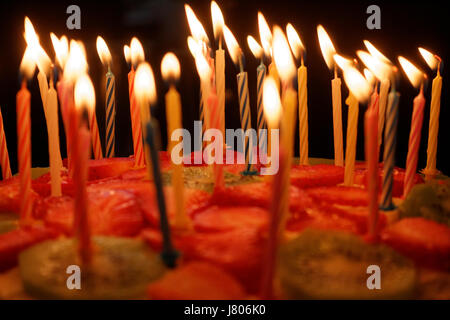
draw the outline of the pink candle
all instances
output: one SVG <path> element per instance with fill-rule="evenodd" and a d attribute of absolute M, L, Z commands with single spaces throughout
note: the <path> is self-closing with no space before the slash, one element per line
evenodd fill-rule
<path fill-rule="evenodd" d="M 210 117 L 210 127 L 216 129 L 221 130 L 221 113 L 219 109 L 218 103 L 218 99 L 216 93 L 216 89 L 214 85 L 210 91 L 210 94 L 208 100 L 208 105 Z M 214 170 L 215 184 L 214 186 L 215 190 L 219 189 L 224 187 L 223 169 L 223 165 L 217 163 L 219 155 L 215 154 L 214 157 L 215 157 Z M 223 154 L 220 160 L 222 162 L 223 160 Z"/>
<path fill-rule="evenodd" d="M 3 124 L 3 120 L 1 110 L 0 108 L 0 161 L 2 172 L 2 176 L 3 180 L 6 180 L 11 178 L 12 176 L 10 166 L 9 156 L 7 146 L 5 134 Z"/>
<path fill-rule="evenodd" d="M 26 225 L 32 223 L 32 207 L 33 203 L 31 181 L 31 130 L 30 105 L 31 95 L 26 86 L 26 80 L 23 80 L 21 88 L 17 94 L 16 99 L 17 124 L 18 142 L 18 159 L 20 182 L 20 214 L 21 224 Z"/>
<path fill-rule="evenodd" d="M 423 86 L 422 86 L 419 93 L 414 100 L 413 105 L 413 112 L 409 140 L 407 159 L 406 166 L 406 171 L 404 181 L 404 191 L 403 196 L 406 197 L 412 188 L 414 184 L 414 177 L 416 173 L 418 158 L 418 152 L 420 144 L 422 124 L 423 124 L 423 116 L 425 103 L 425 99 L 423 93 Z"/>
<path fill-rule="evenodd" d="M 377 95 L 371 99 L 371 104 L 365 114 L 365 154 L 367 165 L 368 176 L 367 183 L 369 210 L 369 217 L 368 224 L 369 236 L 373 239 L 375 239 L 377 235 L 378 207 L 378 132 L 378 97 Z"/>
<path fill-rule="evenodd" d="M 131 121 L 133 142 L 135 161 L 135 167 L 144 167 L 145 165 L 143 149 L 142 134 L 142 128 L 140 116 L 140 110 L 136 98 L 134 94 L 134 84 L 135 72 L 133 68 L 132 68 L 128 75 L 129 88 L 130 110 Z"/>

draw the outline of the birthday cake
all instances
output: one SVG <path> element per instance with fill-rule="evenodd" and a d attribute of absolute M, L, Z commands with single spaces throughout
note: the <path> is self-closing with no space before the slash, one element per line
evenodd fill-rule
<path fill-rule="evenodd" d="M 184 166 L 185 180 L 185 207 L 190 227 L 179 229 L 175 224 L 174 194 L 171 182 L 172 169 L 166 153 L 160 152 L 167 208 L 174 246 L 180 254 L 176 267 L 172 269 L 165 267 L 159 254 L 163 249 L 163 241 L 159 225 L 159 216 L 153 184 L 142 169 L 133 169 L 134 158 L 90 160 L 88 185 L 89 223 L 93 239 L 93 263 L 82 277 L 82 290 L 68 290 L 66 267 L 79 264 L 73 228 L 74 211 L 72 179 L 66 175 L 63 180 L 63 197 L 51 197 L 49 175 L 44 169 L 35 169 L 33 183 L 34 197 L 33 226 L 20 227 L 18 221 L 19 182 L 16 177 L 0 183 L 0 297 L 4 299 L 30 298 L 85 299 L 243 299 L 258 296 L 265 262 L 264 255 L 270 221 L 270 201 L 272 194 L 270 183 L 260 176 L 241 176 L 243 165 L 225 165 L 225 188 L 212 193 L 207 165 Z M 279 252 L 275 299 L 328 298 L 348 299 L 395 298 L 450 299 L 450 239 L 449 216 L 450 186 L 447 180 L 425 181 L 417 174 L 417 185 L 406 199 L 396 198 L 397 210 L 381 211 L 378 224 L 380 239 L 375 242 L 367 238 L 367 192 L 364 186 L 365 166 L 360 163 L 356 181 L 363 183 L 343 187 L 344 170 L 320 159 L 311 159 L 313 166 L 292 165 L 289 195 L 289 215 L 286 223 L 285 238 Z M 367 266 L 379 266 L 382 272 L 380 289 L 372 290 L 367 286 Z M 402 193 L 402 169 L 397 169 L 394 187 L 398 196 Z"/>

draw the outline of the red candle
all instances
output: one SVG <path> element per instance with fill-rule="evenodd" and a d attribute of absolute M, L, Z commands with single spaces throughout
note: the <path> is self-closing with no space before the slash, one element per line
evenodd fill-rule
<path fill-rule="evenodd" d="M 3 124 L 3 120 L 1 110 L 0 108 L 0 163 L 2 170 L 2 175 L 3 181 L 12 177 L 10 166 L 9 156 L 7 146 L 5 134 Z"/>
<path fill-rule="evenodd" d="M 368 223 L 369 235 L 371 238 L 375 239 L 377 235 L 378 207 L 378 132 L 378 95 L 373 94 L 371 101 L 371 104 L 365 114 L 365 153 L 368 175 L 367 186 L 369 201 L 369 219 Z"/>
<path fill-rule="evenodd" d="M 69 116 L 70 110 L 74 109 L 73 88 L 73 84 L 69 81 L 63 79 L 58 82 L 57 87 L 58 94 L 60 101 L 61 111 L 64 127 L 66 134 L 66 146 L 69 172 L 71 173 L 73 172 L 72 163 L 72 150 L 73 130 L 71 130 L 71 120 Z"/>
<path fill-rule="evenodd" d="M 21 223 L 26 225 L 32 222 L 32 199 L 31 190 L 32 192 L 31 183 L 31 131 L 30 104 L 31 96 L 26 85 L 26 80 L 23 80 L 21 88 L 17 94 L 16 99 L 17 124 L 18 142 L 18 159 L 20 182 L 20 215 Z"/>

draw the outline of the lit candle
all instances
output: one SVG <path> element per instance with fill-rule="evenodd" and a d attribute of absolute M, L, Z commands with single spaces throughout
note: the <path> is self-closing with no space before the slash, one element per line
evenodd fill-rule
<path fill-rule="evenodd" d="M 215 84 L 219 106 L 220 122 L 220 129 L 224 138 L 225 136 L 225 50 L 222 49 L 223 33 L 224 19 L 221 11 L 219 7 L 215 1 L 211 1 L 211 10 L 214 33 L 214 37 L 218 43 L 218 48 L 215 54 Z M 224 145 L 225 148 L 225 142 Z"/>
<path fill-rule="evenodd" d="M 305 48 L 295 28 L 289 23 L 286 28 L 286 31 L 291 49 L 296 59 L 300 61 L 300 66 L 297 71 L 298 83 L 299 126 L 299 150 L 300 156 L 299 163 L 302 165 L 309 165 L 308 152 L 308 117 L 307 94 L 307 69 L 304 63 Z"/>
<path fill-rule="evenodd" d="M 252 36 L 248 36 L 247 40 L 249 47 L 256 58 L 262 60 L 257 68 L 257 117 L 258 139 L 258 145 L 259 153 L 260 157 L 266 155 L 267 147 L 267 135 L 264 134 L 264 129 L 266 129 L 266 124 L 264 115 L 263 104 L 263 83 L 266 76 L 266 67 L 263 61 L 263 49 L 258 43 Z"/>
<path fill-rule="evenodd" d="M 131 69 L 128 75 L 129 90 L 130 108 L 130 112 L 132 131 L 133 144 L 135 160 L 135 167 L 144 167 L 145 165 L 144 151 L 142 133 L 142 128 L 140 114 L 140 109 L 137 102 L 134 91 L 135 73 L 135 69 L 138 63 L 142 62 L 144 59 L 144 51 L 142 46 L 138 39 L 134 37 L 131 41 L 130 48 L 128 51 L 124 48 L 125 57 L 131 64 Z"/>
<path fill-rule="evenodd" d="M 264 50 L 264 55 L 268 58 L 273 56 L 272 48 L 272 33 L 268 24 L 264 16 L 261 12 L 258 12 L 258 24 L 260 36 L 261 44 Z M 280 80 L 279 75 L 273 60 L 269 65 L 268 69 L 268 73 L 275 81 L 279 90 L 280 90 Z"/>
<path fill-rule="evenodd" d="M 154 82 L 154 77 L 153 72 L 149 64 L 145 62 L 141 62 L 136 70 L 134 92 L 140 110 L 140 114 L 141 124 L 144 128 L 151 118 L 150 106 L 156 102 L 156 92 L 151 91 L 147 88 L 151 88 L 152 90 L 156 90 L 153 84 Z M 144 147 L 144 151 L 145 159 L 147 166 L 150 167 L 152 163 L 151 160 L 152 160 L 148 143 Z M 144 130 L 143 135 L 146 141 L 146 133 Z"/>
<path fill-rule="evenodd" d="M 34 54 L 31 50 L 33 48 L 27 47 L 22 60 L 20 68 L 20 71 L 23 78 L 21 88 L 18 92 L 16 98 L 17 125 L 18 157 L 18 163 L 20 183 L 20 223 L 23 225 L 28 225 L 33 221 L 32 214 L 33 198 L 32 200 L 31 171 L 31 130 L 30 107 L 31 96 L 28 90 L 26 81 L 33 76 L 35 69 L 35 64 L 32 58 Z"/>
<path fill-rule="evenodd" d="M 242 173 L 247 174 L 254 174 L 257 172 L 252 170 L 253 156 L 253 143 L 248 135 L 246 135 L 247 130 L 251 129 L 251 117 L 248 87 L 248 74 L 244 70 L 244 63 L 243 65 L 244 56 L 242 51 L 234 36 L 228 28 L 227 26 L 224 26 L 224 35 L 228 50 L 233 61 L 236 67 L 240 69 L 237 75 L 237 85 L 240 109 L 240 117 L 242 129 L 244 133 L 244 146 L 246 170 Z"/>
<path fill-rule="evenodd" d="M 4 129 L 2 113 L 0 107 L 0 163 L 2 171 L 2 179 L 5 180 L 10 179 L 12 176 L 10 165 L 9 157 L 6 140 Z"/>
<path fill-rule="evenodd" d="M 423 171 L 428 179 L 436 176 L 439 172 L 436 168 L 436 161 L 438 137 L 439 121 L 440 107 L 442 86 L 441 67 L 442 63 L 441 58 L 422 48 L 418 48 L 421 54 L 431 69 L 437 69 L 437 73 L 432 83 L 432 93 L 430 109 L 429 132 L 428 137 L 427 160 L 427 166 Z"/>
<path fill-rule="evenodd" d="M 290 181 L 290 170 L 294 155 L 294 137 L 297 109 L 297 94 L 293 86 L 295 75 L 295 64 L 294 59 L 291 53 L 288 41 L 281 28 L 275 25 L 273 32 L 273 59 L 280 76 L 282 82 L 282 86 L 284 90 L 282 100 L 283 111 L 281 125 L 281 141 L 280 145 L 282 145 L 287 158 L 285 164 L 286 168 L 283 172 L 287 176 L 283 178 L 285 186 L 283 189 L 284 194 L 282 200 L 283 211 L 280 222 L 280 234 L 284 234 L 285 226 L 289 211 L 289 202 L 288 198 Z"/>
<path fill-rule="evenodd" d="M 409 140 L 404 183 L 404 189 L 403 196 L 406 197 L 411 190 L 414 184 L 414 178 L 416 173 L 418 160 L 418 153 L 420 144 L 422 124 L 423 124 L 423 115 L 425 103 L 425 99 L 423 93 L 423 91 L 425 76 L 421 71 L 410 62 L 403 57 L 399 57 L 398 59 L 406 75 L 415 88 L 420 87 L 419 93 L 415 98 L 413 102 L 413 110 Z"/>
<path fill-rule="evenodd" d="M 333 56 L 336 52 L 336 51 L 330 38 L 324 28 L 320 24 L 317 29 L 321 50 L 326 63 L 330 70 L 334 68 L 334 79 L 332 79 L 332 98 L 333 112 L 334 144 L 335 166 L 344 166 L 343 151 L 343 142 L 342 121 L 341 80 L 337 74 L 337 69 L 334 63 Z"/>
<path fill-rule="evenodd" d="M 111 70 L 111 56 L 110 52 L 106 43 L 102 37 L 98 36 L 96 44 L 98 53 L 100 58 L 103 65 L 107 67 L 106 80 L 106 124 L 106 144 L 105 142 L 106 157 L 110 158 L 115 156 L 115 151 L 115 77 Z"/>
<path fill-rule="evenodd" d="M 179 155 L 172 155 L 172 150 L 175 142 L 172 139 L 172 135 L 175 130 L 183 128 L 182 123 L 182 114 L 181 99 L 179 94 L 176 89 L 175 85 L 180 76 L 180 65 L 176 56 L 172 53 L 167 53 L 163 58 L 161 65 L 161 70 L 162 78 L 169 84 L 169 89 L 165 96 L 166 108 L 167 128 L 168 146 L 167 150 L 171 160 L 175 156 L 181 156 Z M 175 196 L 175 207 L 176 211 L 175 220 L 175 226 L 179 229 L 184 229 L 191 228 L 189 219 L 186 213 L 184 205 L 184 176 L 182 163 L 176 164 L 175 165 L 172 160 L 172 184 Z"/>
<path fill-rule="evenodd" d="M 278 244 L 281 239 L 280 228 L 285 210 L 285 205 L 288 200 L 289 178 L 289 161 L 283 145 L 281 144 L 279 152 L 279 169 L 272 182 L 272 195 L 270 211 L 270 217 L 271 217 L 268 237 L 264 260 L 261 281 L 262 279 L 260 295 L 264 299 L 269 299 L 273 298 L 273 292 L 274 278 L 276 269 L 277 253 Z M 264 81 L 263 99 L 264 101 L 264 111 L 267 121 L 268 127 L 272 129 L 278 129 L 280 124 L 280 118 L 282 111 L 279 93 L 275 79 L 268 75 Z"/>

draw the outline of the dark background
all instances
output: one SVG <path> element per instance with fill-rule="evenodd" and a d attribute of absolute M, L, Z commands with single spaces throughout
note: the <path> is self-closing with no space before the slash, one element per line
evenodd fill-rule
<path fill-rule="evenodd" d="M 132 36 L 137 36 L 143 43 L 147 59 L 153 67 L 157 83 L 159 103 L 153 113 L 160 121 L 164 146 L 166 140 L 163 96 L 166 89 L 160 75 L 160 61 L 165 52 L 172 51 L 177 55 L 181 63 L 181 79 L 178 85 L 183 101 L 183 125 L 193 131 L 193 122 L 198 119 L 199 83 L 193 60 L 187 48 L 186 39 L 189 33 L 183 7 L 184 1 L 174 0 L 64 1 L 17 1 L 0 2 L 0 101 L 9 149 L 12 169 L 16 172 L 16 138 L 15 95 L 19 87 L 18 76 L 19 65 L 25 48 L 23 20 L 25 15 L 29 16 L 40 36 L 42 46 L 53 59 L 54 54 L 49 35 L 51 31 L 59 36 L 63 35 L 84 41 L 88 54 L 89 72 L 96 87 L 97 99 L 97 113 L 101 136 L 104 137 L 104 70 L 96 53 L 95 41 L 98 34 L 103 35 L 113 55 L 113 71 L 116 77 L 116 155 L 127 156 L 133 152 L 129 111 L 127 75 L 128 69 L 123 56 L 123 44 L 129 44 Z M 410 1 L 315 1 L 219 0 L 226 22 L 237 38 L 245 53 L 251 94 L 252 124 L 256 124 L 256 61 L 247 47 L 246 36 L 250 34 L 258 38 L 257 13 L 260 9 L 271 25 L 276 23 L 284 27 L 288 21 L 296 27 L 307 50 L 309 125 L 309 153 L 311 157 L 333 158 L 333 143 L 330 74 L 323 60 L 317 39 L 316 24 L 323 24 L 329 33 L 338 51 L 346 56 L 354 56 L 357 49 L 364 49 L 362 39 L 368 39 L 396 64 L 398 55 L 404 55 L 425 71 L 431 79 L 435 76 L 428 68 L 418 52 L 417 47 L 422 46 L 441 56 L 444 61 L 449 60 L 448 31 L 450 17 L 443 1 L 424 1 L 415 3 Z M 48 166 L 48 147 L 44 116 L 36 78 L 29 86 L 32 96 L 32 140 L 33 166 Z M 397 153 L 397 166 L 405 166 L 412 108 L 412 100 L 417 93 L 403 75 L 398 89 L 401 93 Z M 437 165 L 446 175 L 450 174 L 447 140 L 449 129 L 446 122 L 449 118 L 446 70 L 444 68 Z M 240 128 L 235 71 L 228 53 L 226 63 L 226 128 Z M 209 1 L 188 1 L 194 10 L 213 40 Z M 427 99 L 419 158 L 419 170 L 425 166 L 431 84 L 426 93 Z M 75 3 L 81 7 L 81 30 L 67 30 L 66 25 L 66 7 Z M 366 9 L 371 3 L 381 6 L 381 30 L 367 30 L 366 25 Z M 359 122 L 357 159 L 363 159 L 363 106 Z M 347 108 L 343 102 L 344 140 L 346 133 Z M 64 136 L 61 129 L 61 150 L 65 158 Z M 348 96 L 347 90 L 343 84 L 343 100 Z"/>

